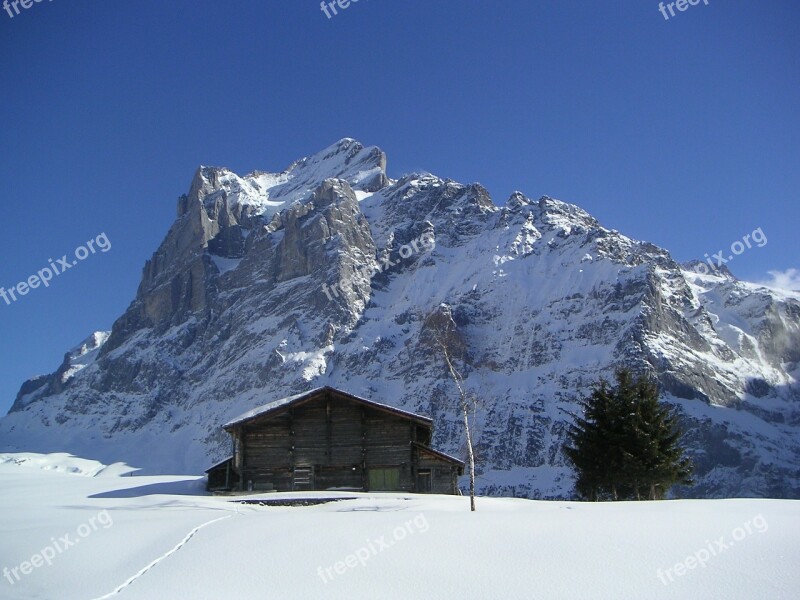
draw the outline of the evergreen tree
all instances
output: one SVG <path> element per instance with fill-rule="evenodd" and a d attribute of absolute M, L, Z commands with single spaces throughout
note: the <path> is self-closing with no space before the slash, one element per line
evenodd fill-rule
<path fill-rule="evenodd" d="M 659 403 L 659 394 L 657 386 L 643 377 L 634 380 L 630 372 L 623 369 L 616 373 L 616 387 L 612 389 L 604 379 L 597 384 L 589 397 L 579 401 L 584 415 L 576 417 L 568 432 L 568 442 L 563 449 L 577 471 L 576 490 L 581 497 L 591 500 L 617 499 L 662 499 L 673 484 L 690 484 L 691 465 L 681 446 L 677 415 L 669 406 Z"/>

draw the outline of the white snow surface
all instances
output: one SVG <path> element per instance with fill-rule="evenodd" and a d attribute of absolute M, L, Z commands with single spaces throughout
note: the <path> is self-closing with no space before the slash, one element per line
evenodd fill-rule
<path fill-rule="evenodd" d="M 116 463 L 112 465 L 105 465 L 98 461 L 80 458 L 67 453 L 42 454 L 38 453 L 2 453 L 0 457 L 0 465 L 12 465 L 16 467 L 46 471 L 52 471 L 89 477 L 96 477 L 101 475 L 114 477 L 132 472 L 137 470 L 122 463 Z"/>
<path fill-rule="evenodd" d="M 204 493 L 202 478 L 173 476 L 127 477 L 80 477 L 56 468 L 80 459 L 58 455 L 38 455 L 39 463 L 52 469 L 31 469 L 12 461 L 0 462 L 0 567 L 8 569 L 0 580 L 0 598 L 45 600 L 218 598 L 343 599 L 490 599 L 658 598 L 794 599 L 800 586 L 800 502 L 788 500 L 678 500 L 658 502 L 585 503 L 478 497 L 476 513 L 470 513 L 466 497 L 385 493 L 359 494 L 340 492 L 215 496 Z M 306 498 L 337 498 L 335 502 L 306 507 L 242 505 L 233 500 Z M 52 554 L 48 564 L 34 557 Z M 65 547 L 54 553 L 53 544 Z"/>

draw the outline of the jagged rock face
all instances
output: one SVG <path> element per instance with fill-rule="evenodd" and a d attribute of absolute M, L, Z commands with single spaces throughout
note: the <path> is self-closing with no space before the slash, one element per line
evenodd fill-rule
<path fill-rule="evenodd" d="M 257 172 L 241 178 L 225 169 L 200 167 L 187 194 L 178 200 L 177 220 L 145 268 L 136 298 L 108 335 L 97 334 L 68 355 L 56 373 L 25 382 L 9 415 L 0 422 L 0 445 L 4 450 L 67 451 L 106 461 L 124 460 L 153 472 L 198 472 L 229 452 L 229 441 L 219 426 L 236 414 L 272 400 L 324 384 L 435 417 L 435 445 L 459 454 L 465 451 L 455 388 L 427 335 L 426 325 L 441 310 L 456 323 L 464 352 L 466 386 L 480 399 L 475 424 L 480 492 L 537 497 L 569 496 L 573 477 L 560 449 L 575 401 L 599 377 L 622 365 L 657 376 L 668 399 L 681 409 L 696 466 L 696 485 L 683 494 L 710 496 L 749 495 L 800 497 L 798 383 L 800 352 L 800 294 L 772 291 L 739 281 L 726 271 L 704 276 L 674 262 L 666 251 L 606 229 L 582 209 L 547 197 L 534 201 L 517 192 L 499 209 L 484 188 L 421 174 L 388 180 L 384 153 L 347 139 L 276 174 Z"/>

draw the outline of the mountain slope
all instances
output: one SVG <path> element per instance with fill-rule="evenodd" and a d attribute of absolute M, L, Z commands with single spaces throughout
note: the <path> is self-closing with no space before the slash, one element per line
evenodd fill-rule
<path fill-rule="evenodd" d="M 219 425 L 256 405 L 327 383 L 358 395 L 434 416 L 436 447 L 463 454 L 453 386 L 427 342 L 423 324 L 434 311 L 450 311 L 467 345 L 467 384 L 481 399 L 476 421 L 481 492 L 555 498 L 569 494 L 573 478 L 559 449 L 577 392 L 620 364 L 657 375 L 668 398 L 683 410 L 698 476 L 692 495 L 800 496 L 798 417 L 800 344 L 800 294 L 784 294 L 735 280 L 729 273 L 702 275 L 676 263 L 665 250 L 609 230 L 580 208 L 546 197 L 534 201 L 517 192 L 500 209 L 484 188 L 427 175 L 410 175 L 395 181 L 385 176 L 386 156 L 347 138 L 277 174 L 259 172 L 241 178 L 226 169 L 202 167 L 178 205 L 178 218 L 144 270 L 137 297 L 107 335 L 95 335 L 80 359 L 69 353 L 57 373 L 25 382 L 9 415 L 0 421 L 0 444 L 3 450 L 66 451 L 107 462 L 123 460 L 152 472 L 198 472 L 230 451 Z"/>

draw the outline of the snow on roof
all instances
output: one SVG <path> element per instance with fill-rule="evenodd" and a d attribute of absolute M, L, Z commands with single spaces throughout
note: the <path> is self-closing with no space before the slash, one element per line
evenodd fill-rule
<path fill-rule="evenodd" d="M 453 456 L 425 445 L 418 442 L 412 442 L 415 446 L 426 452 L 427 452 L 444 459 L 459 464 L 462 468 L 465 466 L 465 462 Z"/>
<path fill-rule="evenodd" d="M 433 422 L 430 417 L 407 411 L 385 404 L 380 403 L 355 396 L 329 386 L 323 386 L 308 391 L 271 402 L 253 409 L 234 418 L 223 425 L 224 430 L 231 427 L 299 401 L 326 390 L 332 391 L 345 396 L 356 401 L 395 413 L 418 421 Z"/>
<path fill-rule="evenodd" d="M 228 462 L 233 460 L 234 456 L 229 456 L 224 459 L 221 460 L 213 465 L 204 471 L 207 473 L 223 465 Z"/>

